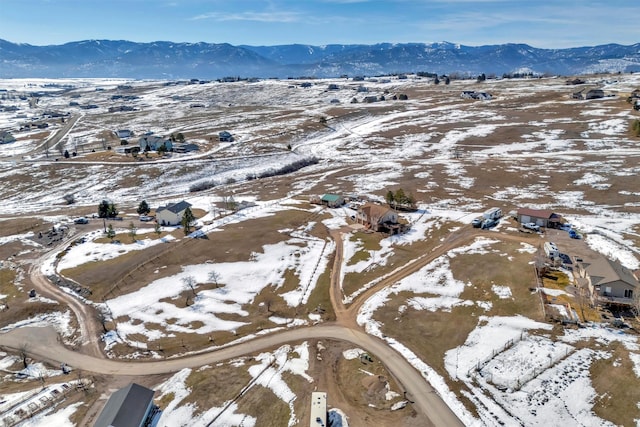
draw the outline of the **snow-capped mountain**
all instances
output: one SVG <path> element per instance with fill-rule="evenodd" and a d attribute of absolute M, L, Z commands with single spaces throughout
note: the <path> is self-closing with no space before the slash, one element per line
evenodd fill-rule
<path fill-rule="evenodd" d="M 483 73 L 499 75 L 525 69 L 537 73 L 568 75 L 603 72 L 621 72 L 640 71 L 640 43 L 628 46 L 614 44 L 564 49 L 539 49 L 523 44 L 467 46 L 445 42 L 360 45 L 338 45 L 314 46 L 297 44 L 273 46 L 234 46 L 229 44 L 156 42 L 140 43 L 127 41 L 95 40 L 73 42 L 62 45 L 37 46 L 14 43 L 0 39 L 0 78 L 35 77 L 51 77 L 195 78 L 204 79 L 230 76 L 249 77 L 331 77 L 345 74 L 370 76 L 384 74 L 421 72 L 475 76 Z"/>

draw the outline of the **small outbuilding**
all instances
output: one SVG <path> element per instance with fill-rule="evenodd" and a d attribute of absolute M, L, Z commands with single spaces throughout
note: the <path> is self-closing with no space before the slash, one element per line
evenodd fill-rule
<path fill-rule="evenodd" d="M 517 220 L 520 224 L 533 223 L 541 227 L 552 228 L 559 228 L 564 220 L 561 215 L 557 214 L 550 210 L 544 210 L 528 208 L 520 208 L 517 212 Z"/>
<path fill-rule="evenodd" d="M 222 142 L 232 142 L 234 141 L 234 137 L 233 136 L 230 132 L 226 131 L 222 131 L 218 133 L 219 139 L 219 141 Z"/>
<path fill-rule="evenodd" d="M 154 427 L 157 425 L 161 412 L 158 407 L 152 402 L 155 391 L 134 383 L 132 383 L 127 386 L 113 393 L 95 422 L 94 427 Z"/>
<path fill-rule="evenodd" d="M 10 132 L 6 131 L 0 131 L 0 144 L 7 144 L 16 141 L 16 139 Z"/>
<path fill-rule="evenodd" d="M 130 130 L 126 129 L 116 130 L 116 134 L 119 139 L 127 139 L 133 136 L 133 134 Z"/>
<path fill-rule="evenodd" d="M 603 98 L 604 96 L 604 91 L 601 89 L 592 89 L 586 92 L 585 99 L 596 99 Z"/>
<path fill-rule="evenodd" d="M 345 202 L 344 198 L 342 196 L 335 194 L 324 194 L 321 199 L 321 203 L 326 206 L 331 208 L 335 208 L 343 205 Z"/>

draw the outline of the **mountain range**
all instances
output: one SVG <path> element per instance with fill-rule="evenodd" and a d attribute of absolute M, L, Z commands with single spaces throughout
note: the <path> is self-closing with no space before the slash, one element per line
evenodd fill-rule
<path fill-rule="evenodd" d="M 590 74 L 604 72 L 640 72 L 640 43 L 628 46 L 615 44 L 561 49 L 542 49 L 523 44 L 468 46 L 446 42 L 432 43 L 384 43 L 371 45 L 337 44 L 318 46 L 296 44 L 272 46 L 236 46 L 225 43 L 177 43 L 165 41 L 146 43 L 110 40 L 90 40 L 43 46 L 15 43 L 0 39 L 0 78 L 63 78 L 68 77 L 162 79 L 212 79 L 224 77 L 306 77 L 369 76 L 400 73 L 422 72 L 473 77 L 482 74 L 527 73 L 561 75 Z"/>

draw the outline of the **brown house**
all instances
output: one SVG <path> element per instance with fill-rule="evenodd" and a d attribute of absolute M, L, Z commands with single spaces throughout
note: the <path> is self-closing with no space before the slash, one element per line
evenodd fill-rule
<path fill-rule="evenodd" d="M 394 226 L 398 224 L 398 214 L 393 210 L 385 206 L 369 203 L 367 203 L 359 208 L 356 215 L 356 221 L 361 224 L 365 225 L 365 227 L 376 231 L 385 231 L 393 229 Z"/>

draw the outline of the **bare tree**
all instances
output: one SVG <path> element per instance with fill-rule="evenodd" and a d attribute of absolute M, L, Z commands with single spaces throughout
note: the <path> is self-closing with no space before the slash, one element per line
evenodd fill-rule
<path fill-rule="evenodd" d="M 189 307 L 189 301 L 191 297 L 195 298 L 196 297 L 196 293 L 195 289 L 196 283 L 195 279 L 193 276 L 189 275 L 182 278 L 181 280 L 184 285 L 186 289 L 190 289 L 191 291 L 191 295 L 187 295 L 185 304 Z"/>
<path fill-rule="evenodd" d="M 108 316 L 100 310 L 97 310 L 96 314 L 96 318 L 100 323 L 103 329 L 103 332 L 106 334 L 108 331 L 106 324 L 108 321 Z"/>
<path fill-rule="evenodd" d="M 23 366 L 25 369 L 29 366 L 27 362 L 28 356 L 27 352 L 29 347 L 29 344 L 25 342 L 26 343 L 21 344 L 19 348 L 19 352 L 21 360 L 22 360 Z"/>
<path fill-rule="evenodd" d="M 215 284 L 216 288 L 219 286 L 220 275 L 217 271 L 213 270 L 209 272 L 208 277 L 209 282 L 211 282 Z"/>

